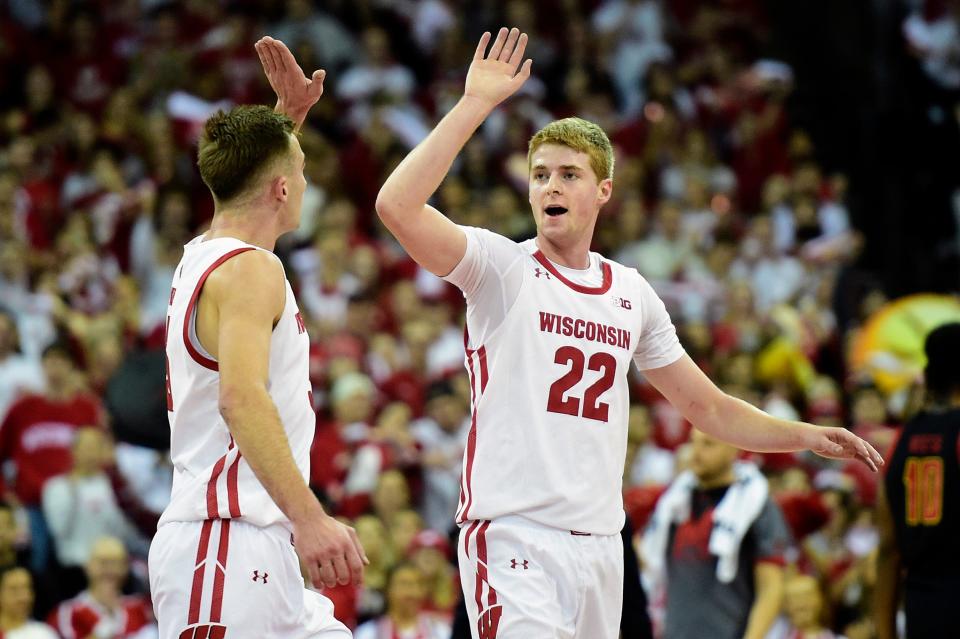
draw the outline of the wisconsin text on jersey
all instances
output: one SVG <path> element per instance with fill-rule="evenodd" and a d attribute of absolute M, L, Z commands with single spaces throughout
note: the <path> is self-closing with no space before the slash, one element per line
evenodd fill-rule
<path fill-rule="evenodd" d="M 582 319 L 540 311 L 539 314 L 541 331 L 554 333 L 606 344 L 626 349 L 630 349 L 631 335 L 629 330 L 619 328 Z"/>

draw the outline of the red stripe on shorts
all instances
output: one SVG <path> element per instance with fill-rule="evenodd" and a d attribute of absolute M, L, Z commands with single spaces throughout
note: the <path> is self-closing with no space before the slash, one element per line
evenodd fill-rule
<path fill-rule="evenodd" d="M 464 535 L 464 548 L 466 557 L 469 558 L 470 556 L 469 544 L 470 538 L 477 526 L 479 525 L 480 521 L 473 521 L 468 527 Z"/>
<path fill-rule="evenodd" d="M 228 555 L 229 533 L 231 521 L 229 519 L 221 520 L 220 535 L 217 558 L 217 562 L 212 594 L 210 620 L 213 623 L 219 623 L 221 619 L 225 575 L 225 571 Z"/>
<path fill-rule="evenodd" d="M 199 542 L 193 580 L 188 618 L 188 624 L 196 624 L 199 620 L 200 606 L 206 557 L 209 547 L 212 525 L 212 520 L 207 520 L 203 522 Z"/>

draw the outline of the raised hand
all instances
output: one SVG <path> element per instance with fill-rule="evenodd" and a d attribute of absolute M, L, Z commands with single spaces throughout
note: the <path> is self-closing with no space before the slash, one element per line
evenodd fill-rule
<path fill-rule="evenodd" d="M 520 66 L 527 42 L 527 35 L 514 28 L 509 31 L 505 28 L 501 28 L 488 53 L 487 48 L 492 36 L 486 31 L 481 38 L 467 76 L 464 97 L 478 99 L 491 109 L 517 91 L 529 77 L 532 62 L 529 58 Z"/>
<path fill-rule="evenodd" d="M 291 117 L 299 129 L 311 107 L 318 101 L 323 92 L 323 83 L 325 76 L 325 70 L 321 69 L 314 71 L 308 79 L 297 63 L 294 56 L 282 41 L 266 36 L 256 42 L 255 47 L 270 85 L 278 97 L 277 110 Z"/>
<path fill-rule="evenodd" d="M 823 457 L 834 459 L 857 459 L 876 472 L 884 462 L 880 454 L 868 443 L 844 428 L 832 427 L 813 427 L 810 431 L 810 438 L 806 446 L 815 453 Z"/>

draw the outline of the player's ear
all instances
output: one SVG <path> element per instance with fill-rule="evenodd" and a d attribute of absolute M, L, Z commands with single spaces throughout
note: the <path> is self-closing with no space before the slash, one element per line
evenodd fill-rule
<path fill-rule="evenodd" d="M 608 178 L 601 181 L 598 186 L 598 201 L 601 206 L 607 203 L 610 199 L 612 195 L 613 184 L 612 179 Z"/>
<path fill-rule="evenodd" d="M 277 200 L 281 202 L 286 202 L 289 194 L 289 187 L 287 178 L 284 176 L 278 176 L 271 182 L 271 195 Z"/>

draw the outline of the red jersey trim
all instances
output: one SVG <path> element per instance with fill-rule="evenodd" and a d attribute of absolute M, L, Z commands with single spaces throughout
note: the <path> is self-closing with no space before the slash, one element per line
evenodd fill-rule
<path fill-rule="evenodd" d="M 196 349 L 190 339 L 189 328 L 199 295 L 207 278 L 215 269 L 234 256 L 248 251 L 256 250 L 252 247 L 242 247 L 228 252 L 213 262 L 201 276 L 192 294 L 186 310 L 183 327 L 183 340 L 188 353 L 195 362 L 208 369 L 214 371 L 219 371 L 218 362 L 205 356 Z"/>
<path fill-rule="evenodd" d="M 584 294 L 596 295 L 600 295 L 608 292 L 612 285 L 612 270 L 609 264 L 605 261 L 601 261 L 603 276 L 603 281 L 601 285 L 597 287 L 591 287 L 585 286 L 575 283 L 563 276 L 548 258 L 539 250 L 532 255 L 547 271 L 574 291 Z"/>
<path fill-rule="evenodd" d="M 472 478 L 477 437 L 477 417 L 479 400 L 485 390 L 489 377 L 486 351 L 484 346 L 480 346 L 476 351 L 467 349 L 466 356 L 469 368 L 468 370 L 473 401 L 471 420 L 471 426 L 468 436 L 466 455 L 466 466 L 464 474 L 461 480 L 461 492 L 462 510 L 458 511 L 457 522 L 462 524 L 469 519 L 469 511 L 473 503 L 472 484 Z M 479 391 L 477 387 L 477 376 L 474 366 L 474 354 L 476 354 L 479 365 Z M 465 344 L 468 339 L 465 331 Z"/>

